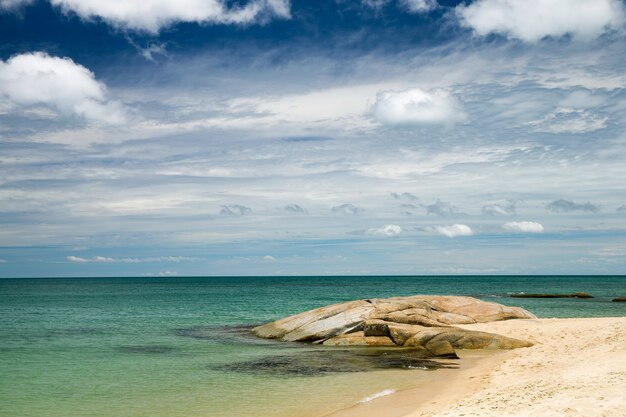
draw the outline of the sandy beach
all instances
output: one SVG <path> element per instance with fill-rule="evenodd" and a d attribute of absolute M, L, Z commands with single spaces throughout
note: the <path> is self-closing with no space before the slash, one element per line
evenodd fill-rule
<path fill-rule="evenodd" d="M 616 416 L 625 416 L 626 410 L 626 317 L 606 318 L 514 320 L 459 326 L 466 329 L 492 332 L 533 342 L 533 347 L 484 354 L 468 351 L 459 353 L 461 359 L 461 369 L 436 371 L 447 375 L 428 385 L 396 393 L 331 414 L 332 417 L 403 417 L 512 416 Z"/>

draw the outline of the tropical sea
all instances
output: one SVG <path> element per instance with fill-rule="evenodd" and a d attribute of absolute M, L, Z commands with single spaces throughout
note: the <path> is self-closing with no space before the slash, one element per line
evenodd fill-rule
<path fill-rule="evenodd" d="M 354 404 L 377 393 L 409 388 L 437 374 L 436 366 L 418 359 L 390 357 L 389 352 L 341 350 L 256 339 L 249 334 L 249 326 L 321 306 L 353 299 L 424 294 L 470 295 L 486 300 L 524 307 L 540 317 L 577 317 L 626 316 L 626 303 L 612 303 L 611 298 L 626 295 L 626 276 L 408 276 L 352 277 L 232 277 L 0 279 L 0 417 L 137 417 L 317 417 Z M 590 299 L 520 299 L 507 296 L 514 293 L 560 293 L 587 292 L 595 297 Z"/>

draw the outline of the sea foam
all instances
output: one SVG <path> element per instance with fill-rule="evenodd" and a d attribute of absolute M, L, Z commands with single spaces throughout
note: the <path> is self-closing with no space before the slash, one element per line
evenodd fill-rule
<path fill-rule="evenodd" d="M 386 389 L 384 390 L 366 397 L 360 400 L 359 403 L 365 403 L 384 396 L 390 395 L 396 392 L 394 389 Z"/>

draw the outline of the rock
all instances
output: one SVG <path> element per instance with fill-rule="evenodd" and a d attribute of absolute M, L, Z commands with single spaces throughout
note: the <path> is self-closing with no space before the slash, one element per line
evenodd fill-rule
<path fill-rule="evenodd" d="M 366 336 L 362 330 L 357 332 L 336 336 L 330 339 L 325 340 L 322 344 L 328 346 L 386 346 L 390 347 L 396 345 L 388 336 Z"/>
<path fill-rule="evenodd" d="M 253 329 L 256 335 L 266 338 L 276 338 L 287 341 L 313 341 L 331 337 L 337 334 L 344 333 L 363 322 L 375 308 L 369 303 L 361 300 L 345 303 L 337 304 L 309 311 L 285 318 Z"/>
<path fill-rule="evenodd" d="M 292 341 L 310 342 L 332 346 L 387 346 L 408 347 L 419 350 L 436 357 L 456 357 L 454 349 L 509 349 L 531 346 L 528 342 L 489 333 L 466 330 L 453 326 L 455 325 L 514 319 L 531 319 L 537 317 L 523 309 L 479 300 L 471 297 L 451 296 L 414 296 L 383 299 L 360 300 L 337 304 L 305 312 L 254 328 L 252 332 L 261 337 Z"/>
<path fill-rule="evenodd" d="M 594 297 L 584 292 L 578 292 L 571 294 L 527 294 L 523 293 L 510 295 L 511 297 L 520 298 L 575 298 L 588 299 Z"/>
<path fill-rule="evenodd" d="M 622 297 L 618 297 L 613 299 L 612 301 L 615 302 L 626 302 L 626 296 Z"/>
<path fill-rule="evenodd" d="M 458 359 L 454 348 L 451 343 L 446 340 L 431 340 L 424 346 L 433 356 Z"/>

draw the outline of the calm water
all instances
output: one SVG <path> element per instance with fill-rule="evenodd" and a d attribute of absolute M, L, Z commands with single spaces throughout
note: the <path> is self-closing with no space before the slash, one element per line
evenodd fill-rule
<path fill-rule="evenodd" d="M 368 357 L 357 361 L 339 356 L 320 366 L 330 353 L 315 348 L 258 340 L 250 337 L 242 326 L 256 324 L 327 304 L 353 299 L 421 294 L 471 295 L 487 300 L 522 306 L 542 317 L 626 316 L 626 303 L 611 303 L 611 298 L 626 294 L 626 277 L 534 277 L 457 276 L 453 277 L 341 277 L 151 278 L 0 280 L 0 416 L 13 417 L 145 416 L 276 417 L 314 417 L 353 404 L 362 398 L 382 390 L 407 388 L 437 372 L 424 372 L 419 364 L 403 364 L 404 370 L 379 369 Z M 568 299 L 510 299 L 507 293 L 520 292 L 587 292 L 596 297 L 588 300 Z"/>

